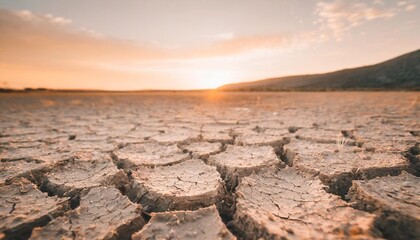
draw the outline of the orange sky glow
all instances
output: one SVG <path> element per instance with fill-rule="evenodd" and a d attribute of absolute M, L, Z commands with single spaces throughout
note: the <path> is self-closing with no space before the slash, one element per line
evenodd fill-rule
<path fill-rule="evenodd" d="M 0 2 L 0 87 L 13 88 L 91 89 L 114 90 L 171 89 L 200 89 L 215 88 L 224 84 L 287 75 L 317 73 L 376 63 L 419 48 L 420 38 L 420 2 L 415 0 L 399 1 L 343 1 L 339 0 L 298 2 L 289 0 L 277 1 L 199 1 L 129 1 L 124 5 L 117 5 L 112 1 L 66 1 L 6 1 Z"/>

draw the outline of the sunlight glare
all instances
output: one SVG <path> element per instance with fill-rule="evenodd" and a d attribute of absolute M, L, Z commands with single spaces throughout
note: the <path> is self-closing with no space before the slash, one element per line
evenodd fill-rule
<path fill-rule="evenodd" d="M 214 89 L 228 83 L 232 82 L 233 78 L 232 74 L 230 71 L 222 70 L 217 70 L 211 69 L 209 70 L 203 70 L 197 71 L 195 75 L 196 75 L 195 78 L 197 82 L 197 87 L 201 89 Z"/>

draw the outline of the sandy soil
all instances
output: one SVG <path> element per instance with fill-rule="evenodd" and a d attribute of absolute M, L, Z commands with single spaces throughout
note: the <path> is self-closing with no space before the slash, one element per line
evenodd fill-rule
<path fill-rule="evenodd" d="M 249 239 L 420 239 L 418 228 L 420 224 L 420 162 L 420 94 L 416 92 L 301 92 L 265 93 L 191 92 L 98 93 L 34 93 L 0 93 L 0 239 L 52 239 L 60 237 L 83 239 Z"/>

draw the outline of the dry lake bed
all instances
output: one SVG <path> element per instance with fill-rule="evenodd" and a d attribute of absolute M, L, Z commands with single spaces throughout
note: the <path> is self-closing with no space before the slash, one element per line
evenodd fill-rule
<path fill-rule="evenodd" d="M 313 92 L 253 93 L 201 92 L 84 93 L 35 92 L 31 93 L 5 93 L 0 95 L 0 239 L 259 239 L 420 239 L 420 94 L 416 92 Z"/>

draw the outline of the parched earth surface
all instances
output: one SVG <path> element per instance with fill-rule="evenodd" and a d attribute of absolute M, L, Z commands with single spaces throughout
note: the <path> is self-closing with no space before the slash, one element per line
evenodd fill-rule
<path fill-rule="evenodd" d="M 420 239 L 420 94 L 416 92 L 323 92 L 251 93 L 203 92 L 79 93 L 40 92 L 36 93 L 3 93 L 0 98 L 0 239 Z"/>

